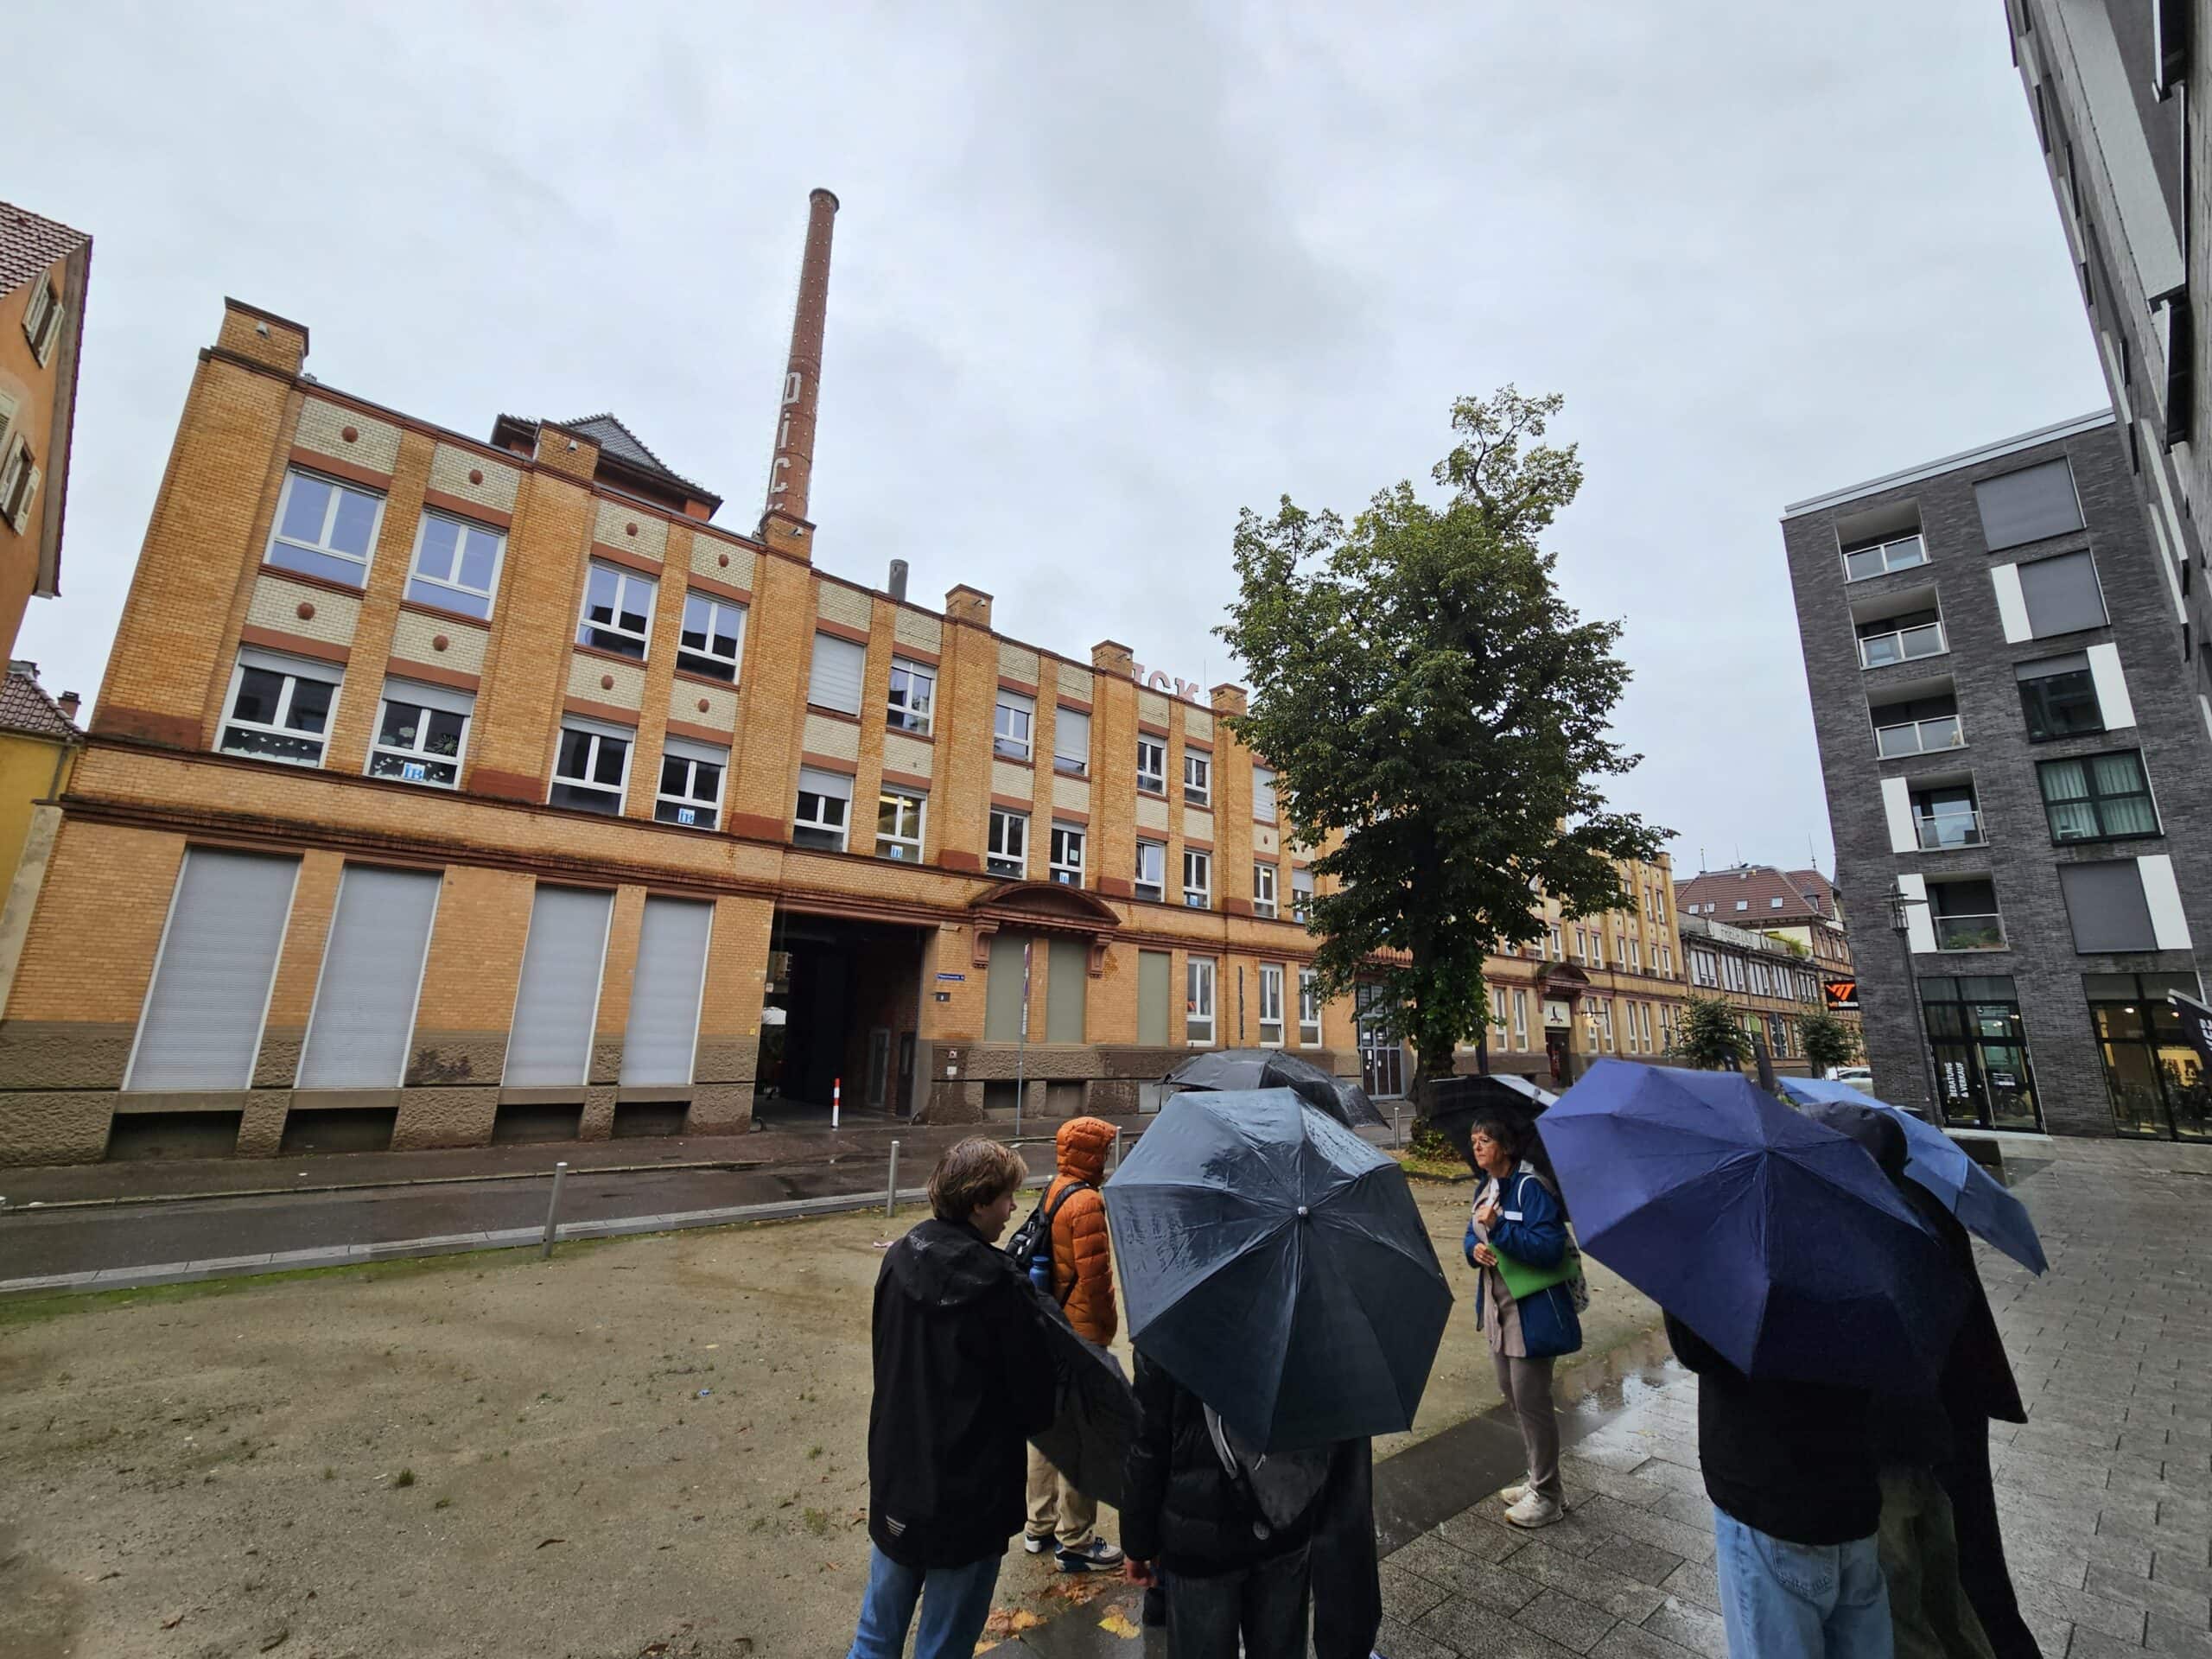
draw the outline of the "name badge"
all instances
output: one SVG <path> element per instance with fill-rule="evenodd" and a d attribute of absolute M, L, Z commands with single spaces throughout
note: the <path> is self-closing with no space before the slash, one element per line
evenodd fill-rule
<path fill-rule="evenodd" d="M 1503 1220 L 1514 1222 L 1521 1222 L 1523 1218 L 1523 1213 L 1519 1211 L 1501 1211 L 1501 1216 Z"/>

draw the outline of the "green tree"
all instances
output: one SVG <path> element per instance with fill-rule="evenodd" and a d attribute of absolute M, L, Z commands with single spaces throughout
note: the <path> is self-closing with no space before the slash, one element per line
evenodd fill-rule
<path fill-rule="evenodd" d="M 1688 999 L 1679 1024 L 1677 1039 L 1668 1058 L 1679 1059 L 1695 1070 L 1738 1070 L 1753 1057 L 1751 1039 L 1736 1014 L 1723 999 L 1692 995 Z"/>
<path fill-rule="evenodd" d="M 1823 1075 L 1829 1068 L 1849 1065 L 1859 1058 L 1863 1046 L 1859 1030 L 1822 1009 L 1805 1017 L 1799 1022 L 1803 1053 L 1815 1076 Z"/>
<path fill-rule="evenodd" d="M 1630 676 L 1614 651 L 1619 624 L 1580 620 L 1554 585 L 1554 556 L 1538 540 L 1580 489 L 1583 474 L 1574 449 L 1541 442 L 1560 397 L 1525 397 L 1509 385 L 1488 398 L 1461 398 L 1451 412 L 1456 444 L 1432 471 L 1446 498 L 1427 500 L 1408 480 L 1382 490 L 1348 524 L 1334 512 L 1307 512 L 1285 497 L 1271 518 L 1244 511 L 1234 542 L 1241 591 L 1220 633 L 1243 664 L 1254 689 L 1249 712 L 1229 723 L 1277 772 L 1278 798 L 1300 842 L 1325 851 L 1313 868 L 1338 884 L 1312 906 L 1323 994 L 1342 996 L 1360 979 L 1379 980 L 1391 1029 L 1415 1048 L 1415 1100 L 1488 1018 L 1482 979 L 1486 957 L 1539 936 L 1531 899 L 1541 888 L 1573 918 L 1629 904 L 1614 861 L 1654 858 L 1668 833 L 1606 806 L 1599 780 L 1629 772 L 1640 760 L 1611 740 L 1607 723 Z"/>

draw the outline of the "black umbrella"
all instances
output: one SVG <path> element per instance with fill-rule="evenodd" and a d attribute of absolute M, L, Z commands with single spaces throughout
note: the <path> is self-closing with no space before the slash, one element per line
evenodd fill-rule
<path fill-rule="evenodd" d="M 1120 1362 L 1109 1352 L 1076 1332 L 1058 1304 L 1024 1280 L 1046 1331 L 1056 1371 L 1056 1405 L 1052 1425 L 1030 1440 L 1076 1490 L 1119 1510 L 1122 1503 L 1124 1464 L 1137 1432 L 1141 1413 Z"/>
<path fill-rule="evenodd" d="M 1106 1186 L 1108 1215 L 1135 1343 L 1255 1445 L 1272 1452 L 1401 1431 L 1412 1424 L 1452 1300 L 1402 1171 L 1393 1160 L 1287 1089 L 1249 1093 L 1189 1093 L 1174 1096 Z"/>
<path fill-rule="evenodd" d="M 1205 1052 L 1181 1064 L 1163 1080 L 1185 1090 L 1236 1093 L 1285 1087 L 1348 1128 L 1386 1127 L 1388 1122 L 1357 1083 L 1337 1076 L 1294 1054 L 1270 1049 L 1233 1049 Z"/>
<path fill-rule="evenodd" d="M 1530 1123 L 1559 1097 L 1516 1076 L 1489 1074 L 1436 1078 L 1430 1085 L 1425 1121 L 1445 1135 L 1464 1159 L 1471 1164 L 1471 1135 L 1475 1117 L 1488 1113 L 1503 1113 Z"/>

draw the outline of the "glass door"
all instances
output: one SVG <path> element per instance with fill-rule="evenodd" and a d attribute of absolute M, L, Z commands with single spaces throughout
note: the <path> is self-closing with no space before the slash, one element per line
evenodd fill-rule
<path fill-rule="evenodd" d="M 1926 1028 L 1936 1067 L 1939 1105 L 1945 1127 L 2037 1131 L 2041 1128 L 2031 1063 L 2013 980 L 2009 976 L 1925 977 L 1919 982 Z"/>
<path fill-rule="evenodd" d="M 2194 975 L 2084 975 L 2084 986 L 2098 1042 L 2117 1133 L 2124 1136 L 2202 1141 L 2212 1138 L 2212 1086 L 2165 994 L 2171 989 L 2198 995 Z"/>
<path fill-rule="evenodd" d="M 1390 1099 L 1403 1096 L 1403 1047 L 1395 1038 L 1388 1034 L 1384 1017 L 1384 987 L 1362 983 L 1356 989 L 1357 1029 L 1356 1041 L 1361 1061 L 1363 1088 L 1373 1100 Z"/>

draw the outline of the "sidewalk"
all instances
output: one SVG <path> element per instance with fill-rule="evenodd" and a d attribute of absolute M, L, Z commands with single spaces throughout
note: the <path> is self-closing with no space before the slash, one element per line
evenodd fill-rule
<path fill-rule="evenodd" d="M 2212 1656 L 2212 1276 L 2204 1267 L 2203 1229 L 2212 1196 L 2212 1147 L 2070 1141 L 2056 1144 L 2050 1161 L 2013 1166 L 2014 1185 L 2036 1217 L 2052 1268 L 2042 1281 L 1985 1249 L 1977 1254 L 2030 1412 L 2028 1426 L 1993 1425 L 1993 1455 L 2014 1585 L 2047 1659 L 2101 1659 L 2139 1651 Z M 1669 1363 L 1578 1440 L 1561 1459 L 1570 1509 L 1567 1521 L 1532 1535 L 1504 1526 L 1495 1500 L 1480 1501 L 1401 1541 L 1381 1511 L 1383 1491 L 1405 1484 L 1397 1464 L 1466 1455 L 1443 1438 L 1413 1448 L 1376 1471 L 1386 1621 L 1378 1645 L 1385 1659 L 1727 1659 L 1713 1572 L 1711 1517 L 1698 1469 L 1695 1380 Z M 1164 1632 L 1146 1632 L 1141 1649 L 1098 1626 L 1101 1603 L 1000 1646 L 1000 1655 L 1165 1655 Z"/>

